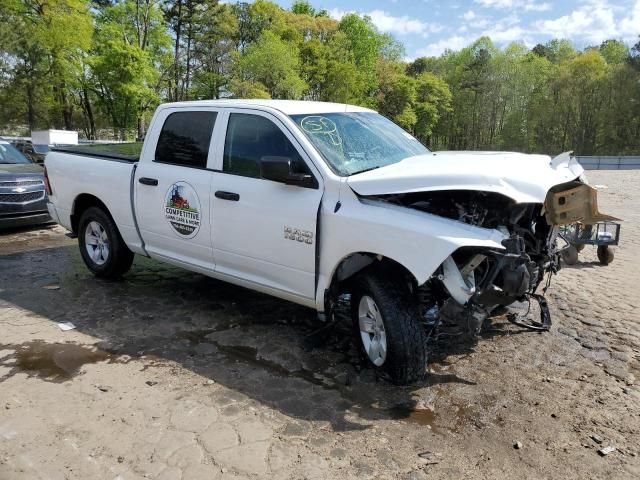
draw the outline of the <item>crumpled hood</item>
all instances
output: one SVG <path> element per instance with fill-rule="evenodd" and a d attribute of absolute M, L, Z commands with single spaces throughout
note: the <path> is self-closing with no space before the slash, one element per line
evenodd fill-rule
<path fill-rule="evenodd" d="M 464 190 L 484 191 L 499 193 L 509 197 L 518 203 L 543 203 L 550 187 L 574 180 L 582 174 L 584 170 L 568 151 L 552 159 L 548 156 L 505 152 L 446 152 L 442 151 L 408 158 L 398 163 L 348 177 L 347 182 L 356 193 L 362 196 L 407 193 L 425 191 Z"/>

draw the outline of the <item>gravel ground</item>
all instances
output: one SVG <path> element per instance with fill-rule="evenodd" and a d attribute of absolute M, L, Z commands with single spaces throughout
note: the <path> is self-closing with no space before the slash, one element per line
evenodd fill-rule
<path fill-rule="evenodd" d="M 640 348 L 640 192 L 640 172 L 589 172 L 591 183 L 600 186 L 601 210 L 623 218 L 622 242 L 610 267 L 600 267 L 592 247 L 582 252 L 580 264 L 561 270 L 548 293 L 554 321 L 551 333 L 526 332 L 502 318 L 495 319 L 476 344 L 441 338 L 430 366 L 432 373 L 423 384 L 404 388 L 391 386 L 360 365 L 346 330 L 338 329 L 322 341 L 308 336 L 318 327 L 310 310 L 139 257 L 123 282 L 110 283 L 93 278 L 82 264 L 75 241 L 68 239 L 60 227 L 16 231 L 0 234 L 0 479 L 229 479 L 252 478 L 286 479 L 603 478 L 640 478 Z M 63 332 L 57 323 L 72 321 L 77 329 Z M 616 450 L 603 457 L 597 451 L 610 445 Z"/>

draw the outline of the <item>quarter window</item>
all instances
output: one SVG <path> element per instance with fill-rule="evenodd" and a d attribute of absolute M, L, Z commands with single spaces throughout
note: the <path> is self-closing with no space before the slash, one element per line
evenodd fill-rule
<path fill-rule="evenodd" d="M 223 161 L 223 172 L 258 178 L 260 177 L 260 162 L 262 157 L 269 156 L 287 157 L 291 159 L 291 163 L 295 172 L 311 174 L 308 167 L 295 148 L 280 128 L 271 121 L 259 115 L 231 113 L 229 119 L 226 136 Z"/>
<path fill-rule="evenodd" d="M 191 111 L 173 113 L 168 116 L 162 128 L 156 148 L 155 157 L 155 162 L 168 163 L 199 168 L 206 168 L 210 143 L 217 112 Z"/>

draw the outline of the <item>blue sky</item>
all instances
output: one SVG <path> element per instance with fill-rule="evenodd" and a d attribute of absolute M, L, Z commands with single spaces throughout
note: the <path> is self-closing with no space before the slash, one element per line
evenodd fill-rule
<path fill-rule="evenodd" d="M 513 41 L 523 42 L 530 47 L 553 38 L 569 38 L 579 48 L 597 44 L 609 38 L 620 39 L 631 45 L 637 42 L 640 31 L 640 0 L 566 0 L 562 1 L 540 0 L 310 0 L 314 7 L 327 9 L 333 17 L 339 18 L 347 12 L 356 12 L 369 15 L 380 30 L 392 34 L 405 45 L 407 59 L 428 55 L 438 55 L 448 48 L 455 50 L 462 48 L 483 35 L 489 35 L 499 47 Z M 277 0 L 278 4 L 286 8 L 290 7 L 292 0 Z"/>

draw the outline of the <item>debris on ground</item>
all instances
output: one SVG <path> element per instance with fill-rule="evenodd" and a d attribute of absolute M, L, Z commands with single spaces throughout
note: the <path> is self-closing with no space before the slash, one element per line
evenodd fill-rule
<path fill-rule="evenodd" d="M 514 448 L 517 449 L 522 449 L 523 447 L 523 446 L 522 442 L 518 441 L 517 440 L 514 444 Z"/>
<path fill-rule="evenodd" d="M 598 452 L 601 456 L 605 456 L 616 451 L 616 447 L 610 446 L 608 446 L 598 450 Z"/>
<path fill-rule="evenodd" d="M 69 322 L 62 322 L 57 324 L 59 328 L 63 331 L 67 331 L 75 329 L 76 327 L 73 323 Z"/>
<path fill-rule="evenodd" d="M 441 459 L 442 455 L 443 454 L 426 451 L 418 454 L 418 456 L 426 465 L 439 464 Z"/>

